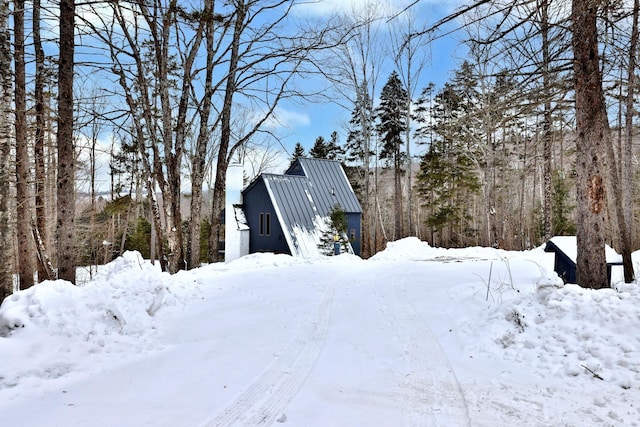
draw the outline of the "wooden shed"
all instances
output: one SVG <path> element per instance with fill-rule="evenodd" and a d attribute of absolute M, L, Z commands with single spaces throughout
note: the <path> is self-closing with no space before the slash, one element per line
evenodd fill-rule
<path fill-rule="evenodd" d="M 577 242 L 575 236 L 556 236 L 547 242 L 544 251 L 554 253 L 554 270 L 563 281 L 565 283 L 576 283 Z M 611 283 L 611 278 L 612 266 L 622 266 L 622 259 L 620 255 L 616 253 L 614 249 L 607 245 L 605 249 L 609 286 Z"/>

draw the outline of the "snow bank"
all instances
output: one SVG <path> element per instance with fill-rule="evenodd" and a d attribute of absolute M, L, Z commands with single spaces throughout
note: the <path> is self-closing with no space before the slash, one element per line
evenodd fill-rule
<path fill-rule="evenodd" d="M 87 362 L 83 356 L 105 354 L 140 352 L 154 347 L 154 315 L 166 307 L 174 306 L 190 298 L 194 291 L 143 259 L 138 252 L 126 252 L 123 256 L 103 267 L 94 280 L 81 287 L 62 280 L 42 282 L 29 289 L 15 293 L 4 301 L 0 309 L 0 355 L 22 355 L 22 357 L 9 357 L 1 362 L 0 388 L 14 385 L 23 377 L 56 378 Z M 29 363 L 23 363 L 23 357 L 29 357 Z"/>
<path fill-rule="evenodd" d="M 501 304 L 497 310 L 488 313 L 486 320 L 478 322 L 481 326 L 469 331 L 469 335 L 478 337 L 487 334 L 487 339 L 470 340 L 469 351 L 497 355 L 502 361 L 524 364 L 523 369 L 532 371 L 542 378 L 570 379 L 579 376 L 615 384 L 624 389 L 640 389 L 640 336 L 634 332 L 640 330 L 640 288 L 636 285 L 621 285 L 618 290 L 612 289 L 592 290 L 573 285 L 560 286 L 538 286 L 534 293 L 517 292 L 516 297 Z"/>
<path fill-rule="evenodd" d="M 531 253 L 535 254 L 533 258 L 545 257 L 541 247 L 534 250 L 525 252 L 507 251 L 500 249 L 481 247 L 453 248 L 444 248 L 432 247 L 426 242 L 421 240 L 416 237 L 408 237 L 396 241 L 388 242 L 385 250 L 374 255 L 370 260 L 377 261 L 441 261 L 445 262 L 455 260 L 455 261 L 474 260 L 504 260 L 512 257 L 516 257 L 520 258 L 524 257 L 531 258 Z"/>

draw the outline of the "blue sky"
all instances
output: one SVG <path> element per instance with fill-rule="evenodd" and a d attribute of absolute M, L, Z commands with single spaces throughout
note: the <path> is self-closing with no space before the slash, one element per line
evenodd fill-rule
<path fill-rule="evenodd" d="M 350 104 L 350 100 L 342 98 L 338 103 L 325 102 L 309 103 L 282 103 L 277 111 L 278 121 L 268 130 L 279 136 L 279 140 L 268 140 L 270 155 L 274 158 L 272 167 L 268 171 L 279 172 L 286 167 L 296 142 L 300 142 L 308 150 L 319 135 L 328 138 L 334 130 L 339 133 L 341 143 L 345 143 L 346 135 L 345 127 L 350 119 L 351 109 L 343 107 Z M 417 85 L 416 97 L 429 82 L 434 82 L 438 88 L 450 78 L 451 72 L 464 57 L 465 49 L 459 43 L 458 36 L 453 35 L 437 39 L 425 47 L 424 52 L 427 61 Z M 319 0 L 314 2 L 304 3 L 297 9 L 295 18 L 321 21 L 335 13 L 352 14 L 370 2 L 386 10 L 388 15 L 399 12 L 411 4 L 414 0 Z M 450 13 L 462 4 L 461 0 L 421 0 L 404 12 L 413 16 L 413 26 L 417 30 L 427 27 Z M 108 153 L 112 135 L 108 133 L 99 138 L 105 152 L 98 161 L 100 188 L 108 188 Z M 387 78 L 394 68 L 392 58 L 388 55 L 377 64 L 380 69 L 380 75 L 375 95 L 377 97 Z M 389 25 L 385 19 L 380 21 L 378 30 L 382 37 L 388 35 Z M 327 82 L 314 81 L 310 84 L 322 86 Z M 381 52 L 387 50 L 384 40 L 380 47 Z M 421 154 L 415 150 L 412 154 Z M 188 183 L 188 176 L 183 180 Z M 325 92 L 330 93 L 328 87 Z"/>
<path fill-rule="evenodd" d="M 279 111 L 281 122 L 286 125 L 277 130 L 282 139 L 282 144 L 290 153 L 298 141 L 307 149 L 311 147 L 318 136 L 328 138 L 333 130 L 340 134 L 340 142 L 344 143 L 346 136 L 345 126 L 349 120 L 351 111 L 334 103 L 319 102 L 300 105 L 283 105 Z M 438 88 L 451 77 L 451 73 L 464 58 L 465 48 L 460 43 L 460 35 L 455 34 L 440 38 L 428 44 L 425 48 L 426 63 L 422 71 L 415 96 L 430 82 L 434 82 Z M 422 0 L 404 12 L 413 16 L 415 29 L 425 28 L 449 14 L 462 3 L 458 0 L 448 1 Z M 321 0 L 317 3 L 308 5 L 308 13 L 317 17 L 327 16 L 334 12 L 349 14 L 355 8 L 361 7 L 369 0 L 356 0 L 352 2 L 336 0 Z M 383 64 L 380 64 L 381 70 L 376 97 L 389 76 L 394 67 L 391 58 L 387 57 Z M 388 0 L 386 3 L 389 10 L 400 11 L 413 2 L 405 0 Z M 388 33 L 390 24 L 383 20 L 379 30 L 384 38 Z M 345 104 L 349 101 L 341 98 L 340 103 Z"/>

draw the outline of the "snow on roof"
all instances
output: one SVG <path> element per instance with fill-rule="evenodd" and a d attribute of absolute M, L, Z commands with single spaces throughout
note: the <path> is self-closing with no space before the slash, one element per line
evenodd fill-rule
<path fill-rule="evenodd" d="M 361 213 L 361 208 L 344 171 L 340 163 L 334 160 L 301 158 L 296 160 L 284 175 L 266 174 L 261 175 L 292 254 L 307 257 L 316 257 L 319 253 L 318 245 L 325 226 L 325 220 L 334 206 L 339 205 L 346 213 Z"/>
<path fill-rule="evenodd" d="M 576 236 L 556 236 L 549 240 L 552 242 L 561 250 L 575 263 L 577 262 L 577 241 Z M 605 254 L 607 263 L 613 263 L 622 262 L 622 257 L 612 248 L 608 245 L 605 245 Z"/>
<path fill-rule="evenodd" d="M 238 230 L 250 230 L 242 205 L 234 204 L 233 207 L 234 210 L 237 227 Z"/>

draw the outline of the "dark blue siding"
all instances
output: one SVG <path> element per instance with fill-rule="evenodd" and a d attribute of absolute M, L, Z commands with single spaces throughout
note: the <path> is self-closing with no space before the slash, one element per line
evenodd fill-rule
<path fill-rule="evenodd" d="M 289 249 L 279 222 L 273 205 L 266 190 L 264 182 L 261 178 L 243 193 L 243 201 L 246 218 L 250 229 L 250 238 L 249 249 L 250 253 L 260 252 L 291 253 Z M 260 213 L 270 215 L 270 235 L 260 235 Z"/>
<path fill-rule="evenodd" d="M 361 214 L 347 213 L 347 236 L 351 239 L 352 229 L 355 233 L 355 239 L 350 241 L 355 254 L 359 256 L 361 255 Z"/>
<path fill-rule="evenodd" d="M 552 242 L 548 241 L 545 247 L 544 251 L 554 253 L 554 270 L 563 281 L 565 283 L 576 283 L 576 263 L 556 245 Z"/>

